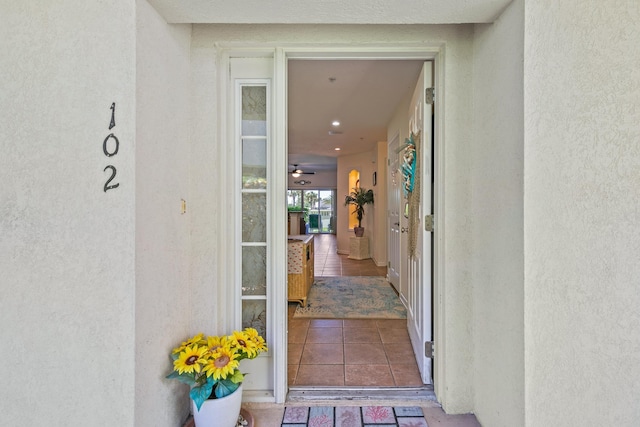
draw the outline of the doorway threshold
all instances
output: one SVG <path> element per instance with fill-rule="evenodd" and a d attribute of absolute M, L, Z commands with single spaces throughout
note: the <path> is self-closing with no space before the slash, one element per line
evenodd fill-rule
<path fill-rule="evenodd" d="M 340 386 L 336 387 L 314 387 L 294 386 L 289 388 L 289 392 L 287 398 L 287 402 L 315 402 L 326 401 L 334 404 L 338 401 L 357 402 L 386 401 L 397 402 L 395 401 L 430 402 L 438 405 L 432 384 L 419 387 L 344 387 Z"/>

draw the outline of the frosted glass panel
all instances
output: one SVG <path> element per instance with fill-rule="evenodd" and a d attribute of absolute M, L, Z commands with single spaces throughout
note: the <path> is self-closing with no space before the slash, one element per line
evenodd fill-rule
<path fill-rule="evenodd" d="M 242 159 L 243 163 L 242 176 L 242 182 L 243 188 L 250 189 L 265 189 L 267 184 L 266 179 L 266 162 L 267 158 L 266 139 L 261 138 L 259 139 L 244 139 L 242 142 Z"/>
<path fill-rule="evenodd" d="M 242 197 L 242 242 L 266 242 L 266 194 L 262 193 L 244 193 Z"/>
<path fill-rule="evenodd" d="M 242 295 L 266 295 L 266 247 L 244 247 L 242 254 Z"/>
<path fill-rule="evenodd" d="M 242 307 L 242 328 L 250 327 L 255 328 L 262 337 L 265 338 L 266 342 L 269 342 L 266 332 L 266 300 L 243 300 Z"/>
<path fill-rule="evenodd" d="M 242 86 L 242 136 L 266 136 L 267 132 L 266 119 L 267 115 L 266 86 Z"/>

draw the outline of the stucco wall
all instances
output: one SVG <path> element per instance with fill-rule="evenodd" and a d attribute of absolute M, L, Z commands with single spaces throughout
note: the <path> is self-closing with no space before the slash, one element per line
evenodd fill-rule
<path fill-rule="evenodd" d="M 448 386 L 439 390 L 439 397 L 448 412 L 468 412 L 473 409 L 471 337 L 470 333 L 471 313 L 469 221 L 468 204 L 470 196 L 468 162 L 471 133 L 471 83 L 472 26 L 439 26 L 407 25 L 403 26 L 371 25 L 337 26 L 331 25 L 194 25 L 192 43 L 192 74 L 197 80 L 198 91 L 193 94 L 194 116 L 192 146 L 194 153 L 192 164 L 193 199 L 202 209 L 202 216 L 192 215 L 193 243 L 192 270 L 195 295 L 220 292 L 212 283 L 224 283 L 228 276 L 225 264 L 225 244 L 219 232 L 224 226 L 224 209 L 217 201 L 226 193 L 224 177 L 227 166 L 220 162 L 219 150 L 226 148 L 219 140 L 217 124 L 211 118 L 216 117 L 218 93 L 216 89 L 216 43 L 240 45 L 253 44 L 257 46 L 296 45 L 318 45 L 342 47 L 347 46 L 392 46 L 400 44 L 412 46 L 445 44 L 445 75 L 438 77 L 444 79 L 446 94 L 446 103 L 442 119 L 445 136 L 445 161 L 443 166 L 446 176 L 444 208 L 447 227 L 447 240 L 442 251 L 447 260 L 447 269 L 442 274 L 447 285 L 446 292 L 442 294 L 442 306 L 444 310 L 439 321 L 447 325 L 447 342 L 438 350 L 447 363 L 443 371 Z M 216 309 L 216 301 L 210 301 L 195 309 L 197 316 L 222 316 L 223 311 Z M 226 321 L 221 317 L 219 323 Z"/>
<path fill-rule="evenodd" d="M 474 371 L 474 411 L 481 425 L 497 427 L 523 426 L 524 420 L 524 328 L 523 189 L 523 4 L 524 0 L 515 0 L 493 24 L 476 25 L 474 35 L 473 68 L 473 95 L 474 115 L 471 167 L 472 254 Z"/>
<path fill-rule="evenodd" d="M 525 294 L 525 395 L 526 426 L 572 425 L 602 425 L 635 426 L 640 424 L 640 380 L 640 294 L 638 290 L 640 242 L 640 126 L 640 49 L 640 3 L 634 2 L 562 1 L 543 0 L 525 2 L 525 60 L 524 64 L 525 128 L 524 202 Z"/>
<path fill-rule="evenodd" d="M 86 425 L 103 426 L 131 426 L 134 422 L 134 275 L 135 125 L 135 4 L 129 1 L 91 2 L 71 0 L 64 2 L 32 1 L 2 3 L 0 17 L 0 168 L 2 179 L 0 190 L 0 328 L 1 425 Z M 103 154 L 103 140 L 112 132 L 119 140 L 119 152 L 111 158 Z M 118 172 L 111 184 L 119 183 L 119 188 L 103 192 L 109 173 L 102 170 L 112 164 Z M 109 129 L 112 103 L 116 103 L 114 128 Z M 115 141 L 109 138 L 108 151 L 115 151 Z"/>
<path fill-rule="evenodd" d="M 200 330 L 191 330 L 191 293 L 189 273 L 191 199 L 189 195 L 190 113 L 190 25 L 168 25 L 145 0 L 138 0 L 137 5 L 136 80 L 136 335 L 136 401 L 135 426 L 179 426 L 188 416 L 188 387 L 176 381 L 162 378 L 171 371 L 168 355 L 172 348 Z M 181 200 L 186 200 L 186 213 L 182 214 Z"/>

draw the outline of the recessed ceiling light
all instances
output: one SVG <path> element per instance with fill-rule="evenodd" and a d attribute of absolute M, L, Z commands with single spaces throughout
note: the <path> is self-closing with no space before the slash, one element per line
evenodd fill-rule
<path fill-rule="evenodd" d="M 341 123 L 337 120 L 334 120 L 332 123 L 333 126 L 339 126 L 340 124 Z"/>
<path fill-rule="evenodd" d="M 334 148 L 335 151 L 339 151 L 342 149 L 339 147 Z"/>

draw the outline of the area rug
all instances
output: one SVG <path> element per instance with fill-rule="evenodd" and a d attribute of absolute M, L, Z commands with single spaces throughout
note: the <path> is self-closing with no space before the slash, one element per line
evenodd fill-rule
<path fill-rule="evenodd" d="M 406 427 L 428 427 L 421 408 L 417 407 L 392 407 L 382 406 L 348 407 L 286 407 L 281 427 L 363 427 L 367 426 Z"/>
<path fill-rule="evenodd" d="M 306 307 L 298 306 L 294 313 L 294 318 L 346 318 L 406 319 L 406 310 L 391 286 L 384 277 L 374 276 L 346 276 L 344 277 L 320 277 L 316 279 L 309 292 Z"/>

